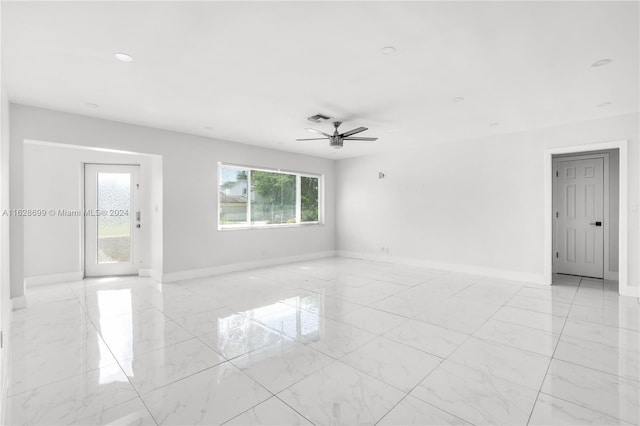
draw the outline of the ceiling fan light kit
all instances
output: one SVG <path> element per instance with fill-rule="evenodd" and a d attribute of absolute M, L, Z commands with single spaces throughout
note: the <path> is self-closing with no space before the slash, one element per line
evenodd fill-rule
<path fill-rule="evenodd" d="M 311 138 L 295 139 L 298 141 L 323 140 L 328 139 L 332 148 L 339 149 L 343 147 L 344 140 L 373 141 L 375 141 L 379 138 L 365 137 L 351 137 L 356 134 L 368 130 L 366 127 L 359 127 L 343 133 L 338 133 L 338 127 L 343 123 L 337 121 L 333 123 L 334 129 L 334 133 L 330 134 L 311 128 L 307 128 L 305 129 L 324 136 L 321 138 Z"/>

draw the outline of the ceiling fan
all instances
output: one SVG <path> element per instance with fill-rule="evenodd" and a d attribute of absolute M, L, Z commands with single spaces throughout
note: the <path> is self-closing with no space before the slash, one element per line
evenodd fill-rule
<path fill-rule="evenodd" d="M 343 123 L 337 121 L 332 123 L 335 129 L 333 135 L 317 130 L 310 128 L 306 129 L 312 132 L 318 133 L 324 136 L 323 138 L 316 138 L 296 139 L 297 141 L 320 140 L 328 139 L 330 142 L 330 146 L 335 149 L 339 149 L 343 147 L 343 141 L 346 140 L 373 141 L 375 141 L 379 138 L 363 137 L 351 137 L 354 135 L 361 132 L 368 130 L 368 128 L 364 127 L 359 127 L 349 131 L 339 134 L 338 131 L 338 127 Z"/>

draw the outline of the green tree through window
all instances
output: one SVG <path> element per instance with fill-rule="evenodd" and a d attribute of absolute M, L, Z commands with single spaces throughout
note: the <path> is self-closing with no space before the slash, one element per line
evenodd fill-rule
<path fill-rule="evenodd" d="M 252 198 L 251 209 L 251 213 L 252 221 L 257 221 L 271 223 L 296 223 L 296 175 L 251 170 L 251 190 L 256 195 Z"/>
<path fill-rule="evenodd" d="M 318 204 L 319 198 L 318 194 L 319 188 L 318 184 L 319 178 L 301 176 L 301 222 L 313 222 L 318 221 Z"/>

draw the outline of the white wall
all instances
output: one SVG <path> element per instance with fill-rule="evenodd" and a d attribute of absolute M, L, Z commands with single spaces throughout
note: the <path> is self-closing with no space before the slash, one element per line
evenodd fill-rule
<path fill-rule="evenodd" d="M 10 208 L 10 157 L 9 104 L 4 82 L 2 80 L 0 111 L 1 120 L 0 127 L 0 210 L 3 211 Z M 0 216 L 0 305 L 2 324 L 6 324 L 5 321 L 8 317 L 11 305 L 10 298 L 10 218 L 7 214 Z"/>
<path fill-rule="evenodd" d="M 151 248 L 151 252 L 150 267 L 152 272 L 152 276 L 159 281 L 162 279 L 163 269 L 163 219 L 162 215 L 163 197 L 163 178 L 162 169 L 163 171 L 162 157 L 158 156 L 151 157 L 150 186 L 151 190 L 149 194 L 150 200 L 150 213 L 145 216 L 150 217 L 151 221 L 150 226 L 150 237 L 149 244 Z"/>
<path fill-rule="evenodd" d="M 8 369 L 8 355 L 7 347 L 9 343 L 11 310 L 9 270 L 10 266 L 9 245 L 9 217 L 0 215 L 0 328 L 3 334 L 4 346 L 0 350 L 0 424 L 4 424 L 6 394 L 8 383 L 6 376 Z M 9 207 L 9 104 L 3 72 L 4 60 L 0 59 L 0 213 Z M 0 36 L 0 55 L 4 50 L 2 46 L 3 41 Z M 2 12 L 2 5 L 0 1 L 0 23 Z"/>
<path fill-rule="evenodd" d="M 640 230 L 638 210 L 640 185 L 639 114 L 627 115 L 514 134 L 509 134 L 445 144 L 426 144 L 422 148 L 411 151 L 339 161 L 337 167 L 340 184 L 337 188 L 337 250 L 372 258 L 413 259 L 427 263 L 542 282 L 544 270 L 544 169 L 543 150 L 549 148 L 625 139 L 629 140 L 629 286 L 639 286 Z M 386 171 L 386 179 L 378 179 L 378 171 Z M 388 254 L 383 253 L 382 247 L 388 248 Z"/>
<path fill-rule="evenodd" d="M 10 334 L 10 316 L 12 311 L 10 292 L 10 256 L 9 243 L 10 217 L 2 215 L 0 219 L 0 329 L 3 333 L 4 347 L 0 349 L 0 424 L 4 424 L 4 404 L 8 381 L 4 379 L 8 370 L 8 363 L 5 354 Z M 0 111 L 0 212 L 10 208 L 9 198 L 9 104 L 4 82 L 0 75 L 1 94 Z"/>
<path fill-rule="evenodd" d="M 24 160 L 24 207 L 28 209 L 59 210 L 83 210 L 82 190 L 83 186 L 83 163 L 132 164 L 140 164 L 140 207 L 142 214 L 142 226 L 139 233 L 140 261 L 138 268 L 151 269 L 152 252 L 157 247 L 150 244 L 152 227 L 150 219 L 153 215 L 151 196 L 151 156 L 115 153 L 36 143 L 25 143 L 23 152 Z M 83 273 L 82 243 L 82 217 L 52 215 L 25 217 L 23 221 L 24 230 L 24 278 L 43 277 L 60 274 Z"/>
<path fill-rule="evenodd" d="M 32 107 L 11 104 L 11 201 L 14 208 L 24 207 L 23 147 L 25 139 L 92 147 L 100 147 L 162 156 L 162 202 L 159 207 L 163 214 L 162 237 L 163 248 L 161 273 L 165 277 L 185 271 L 210 268 L 241 262 L 259 261 L 281 257 L 307 255 L 334 250 L 335 240 L 334 161 L 185 134 L 75 115 Z M 217 231 L 217 165 L 218 161 L 275 168 L 291 169 L 324 174 L 326 191 L 325 208 L 326 225 L 290 228 L 236 231 Z M 20 296 L 23 291 L 23 220 L 16 220 L 11 223 L 11 237 L 12 297 Z"/>

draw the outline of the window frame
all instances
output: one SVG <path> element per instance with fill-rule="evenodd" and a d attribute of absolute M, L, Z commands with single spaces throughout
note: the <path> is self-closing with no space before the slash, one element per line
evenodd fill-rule
<path fill-rule="evenodd" d="M 260 167 L 234 163 L 218 162 L 217 173 L 217 219 L 218 231 L 260 229 L 301 227 L 316 226 L 324 226 L 324 175 L 310 172 L 306 172 L 275 168 Z M 296 223 L 269 224 L 251 224 L 251 171 L 256 171 L 294 175 L 296 178 Z M 220 188 L 222 183 L 221 178 L 221 169 L 224 168 L 247 172 L 247 223 L 237 224 L 220 224 L 221 207 Z M 301 177 L 315 178 L 318 179 L 318 221 L 301 222 L 302 211 L 301 188 Z"/>

